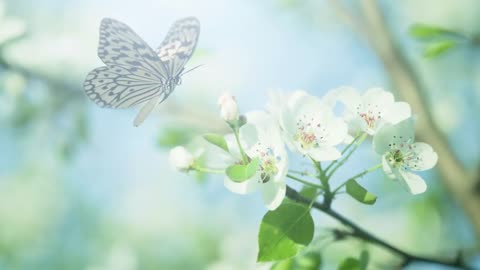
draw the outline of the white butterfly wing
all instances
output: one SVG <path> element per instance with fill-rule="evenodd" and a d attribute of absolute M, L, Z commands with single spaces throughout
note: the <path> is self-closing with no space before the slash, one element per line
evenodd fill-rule
<path fill-rule="evenodd" d="M 167 79 L 166 74 L 166 69 L 153 49 L 134 32 L 130 27 L 123 23 L 110 18 L 104 18 L 101 23 L 100 28 L 100 34 L 98 50 L 98 55 L 103 62 L 108 66 L 111 65 L 134 66 L 160 75 L 164 80 Z"/>
<path fill-rule="evenodd" d="M 160 45 L 157 50 L 158 55 L 166 68 L 167 68 L 169 76 L 174 78 L 180 75 L 189 59 L 191 58 L 197 44 L 200 32 L 200 24 L 198 19 L 194 17 L 185 17 L 187 18 L 180 19 L 173 23 L 163 42 Z"/>
<path fill-rule="evenodd" d="M 164 85 L 167 79 L 167 69 L 153 50 L 131 29 L 126 25 L 118 21 L 107 18 L 102 20 L 100 28 L 100 37 L 98 51 L 98 55 L 107 66 L 98 68 L 93 70 L 88 74 L 84 83 L 85 92 L 89 98 L 101 107 L 112 108 L 127 108 L 144 102 L 156 96 L 161 96 L 160 101 L 166 98 L 164 89 Z"/>
<path fill-rule="evenodd" d="M 89 98 L 102 108 L 128 108 L 146 101 L 157 96 L 165 96 L 164 91 L 161 91 L 161 81 L 156 77 L 156 74 L 152 73 L 132 67 L 114 66 L 105 66 L 94 69 L 88 74 L 84 83 L 85 92 Z"/>

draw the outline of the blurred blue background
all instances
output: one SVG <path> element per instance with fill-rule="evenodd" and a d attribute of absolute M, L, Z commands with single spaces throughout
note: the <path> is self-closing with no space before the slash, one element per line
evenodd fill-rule
<path fill-rule="evenodd" d="M 225 190 L 222 177 L 198 178 L 176 172 L 168 165 L 168 147 L 183 142 L 182 137 L 207 131 L 223 132 L 227 129 L 218 116 L 216 101 L 218 95 L 226 89 L 236 95 L 242 111 L 264 108 L 268 89 L 304 89 L 319 96 L 338 86 L 350 85 L 362 90 L 376 85 L 394 91 L 387 71 L 372 46 L 343 20 L 334 1 L 173 0 L 147 1 L 0 0 L 0 269 L 78 269 L 101 270 L 167 269 L 269 269 L 269 264 L 256 264 L 256 239 L 259 223 L 265 211 L 260 196 L 239 196 Z M 435 58 L 425 58 L 422 54 L 423 44 L 408 35 L 410 25 L 419 22 L 442 26 L 469 35 L 479 31 L 478 1 L 380 1 L 380 7 L 398 44 L 423 81 L 434 121 L 448 138 L 455 152 L 466 168 L 474 168 L 479 160 L 479 75 L 476 63 L 478 47 L 463 44 Z M 131 125 L 137 110 L 102 110 L 87 99 L 82 88 L 84 78 L 90 70 L 102 64 L 96 53 L 99 25 L 102 18 L 111 17 L 126 23 L 155 48 L 162 40 L 172 22 L 184 16 L 198 16 L 202 28 L 196 54 L 187 66 L 205 65 L 183 77 L 183 83 L 138 129 Z M 343 195 L 334 206 L 369 230 L 411 252 L 440 257 L 452 256 L 461 249 L 471 262 L 480 265 L 474 227 L 434 172 L 424 175 L 429 185 L 427 193 L 413 197 L 378 173 L 361 181 L 380 198 L 373 207 L 362 206 Z M 319 238 L 315 246 L 322 250 L 324 269 L 335 269 L 339 261 L 347 256 L 356 256 L 365 244 L 357 241 L 321 242 L 323 230 L 339 225 L 322 213 L 314 213 Z M 347 170 L 340 171 L 338 181 L 377 162 L 378 158 L 367 145 L 354 155 Z M 384 251 L 371 247 L 372 269 L 391 269 L 399 259 Z M 354 14 L 359 10 L 357 1 L 344 1 Z M 436 266 L 416 264 L 408 269 L 442 269 Z M 304 160 L 295 160 L 300 168 L 306 168 Z"/>

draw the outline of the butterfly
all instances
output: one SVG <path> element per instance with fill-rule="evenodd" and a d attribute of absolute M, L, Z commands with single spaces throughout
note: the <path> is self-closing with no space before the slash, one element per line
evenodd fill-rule
<path fill-rule="evenodd" d="M 130 28 L 122 22 L 109 18 L 105 18 L 101 21 L 98 51 L 98 56 L 106 66 L 99 67 L 88 73 L 84 82 L 85 93 L 90 99 L 102 108 L 113 108 L 118 109 L 127 108 L 140 104 L 144 104 L 134 121 L 134 126 L 139 126 L 151 112 L 155 106 L 165 100 L 181 82 L 181 76 L 186 73 L 184 67 L 194 52 L 200 34 L 200 22 L 194 17 L 188 17 L 177 20 L 172 25 L 165 38 L 156 51 L 155 51 Z"/>

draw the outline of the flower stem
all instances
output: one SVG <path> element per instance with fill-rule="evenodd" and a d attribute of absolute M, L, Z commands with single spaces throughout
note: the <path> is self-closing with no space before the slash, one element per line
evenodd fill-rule
<path fill-rule="evenodd" d="M 313 174 L 308 172 L 309 171 L 303 171 L 293 170 L 289 170 L 288 169 L 289 173 L 297 174 L 303 176 L 307 176 L 316 178 L 317 176 Z"/>
<path fill-rule="evenodd" d="M 312 162 L 314 165 L 317 171 L 318 175 L 318 176 L 322 175 L 324 171 L 323 170 L 320 162 L 319 162 L 315 160 L 311 157 L 309 157 Z"/>
<path fill-rule="evenodd" d="M 313 188 L 324 190 L 324 187 L 313 183 L 309 182 L 297 177 L 290 174 L 287 174 L 287 177 L 291 179 L 301 183 L 308 186 L 315 187 Z"/>
<path fill-rule="evenodd" d="M 234 134 L 237 144 L 238 145 L 242 160 L 243 164 L 248 164 L 248 158 L 244 151 L 242 146 L 240 142 L 239 133 L 239 129 L 237 128 L 233 128 Z"/>
<path fill-rule="evenodd" d="M 347 152 L 359 139 L 363 134 L 364 133 L 357 135 L 352 141 L 352 142 L 345 147 L 341 152 L 341 153 L 343 157 L 343 154 Z M 336 160 L 332 162 L 326 167 L 325 171 L 328 172 L 328 171 L 331 167 L 337 163 L 337 160 Z"/>
<path fill-rule="evenodd" d="M 206 168 L 198 166 L 194 166 L 191 168 L 199 172 L 215 174 L 225 174 L 225 170 L 218 169 Z"/>
<path fill-rule="evenodd" d="M 327 175 L 328 180 L 340 166 L 341 167 L 349 158 L 362 143 L 366 138 L 368 134 L 366 133 L 361 134 L 363 135 L 358 136 L 356 137 L 360 137 L 350 144 L 351 145 L 353 145 L 353 149 L 350 150 L 346 156 L 339 161 L 335 161 L 331 163 L 335 163 L 335 164 L 331 170 Z M 342 154 L 344 153 L 342 150 Z M 344 150 L 346 153 L 345 149 Z"/>
<path fill-rule="evenodd" d="M 368 173 L 372 172 L 382 167 L 382 164 L 378 164 L 374 166 L 355 175 L 351 177 L 336 188 L 333 192 L 334 196 L 343 186 L 345 186 L 348 181 L 356 179 L 361 177 Z"/>

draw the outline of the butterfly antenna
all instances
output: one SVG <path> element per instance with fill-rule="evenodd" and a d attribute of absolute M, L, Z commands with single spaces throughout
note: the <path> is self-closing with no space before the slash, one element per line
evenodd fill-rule
<path fill-rule="evenodd" d="M 181 73 L 181 77 L 182 76 L 187 73 L 189 73 L 189 72 L 194 70 L 204 65 L 205 64 L 200 64 L 202 65 L 199 65 L 190 69 L 186 71 Z"/>

